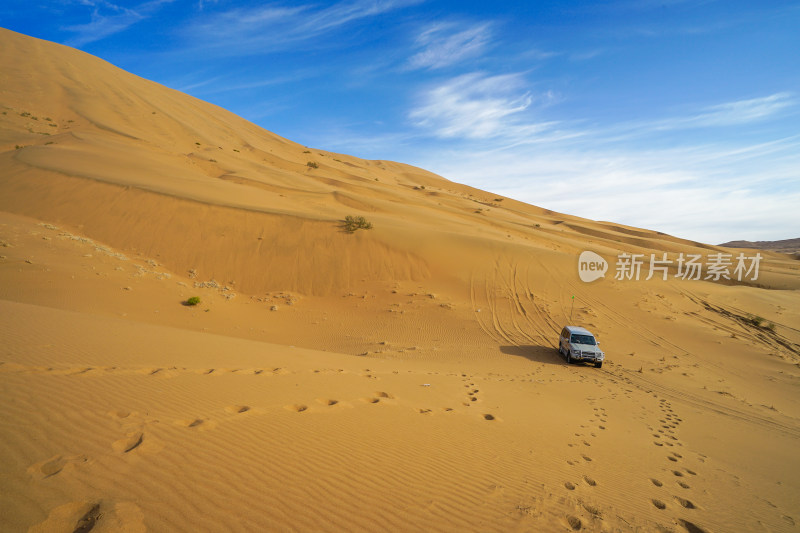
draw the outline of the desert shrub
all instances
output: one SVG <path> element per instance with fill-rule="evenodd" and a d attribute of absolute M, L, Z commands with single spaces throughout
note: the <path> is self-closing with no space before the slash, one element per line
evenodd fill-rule
<path fill-rule="evenodd" d="M 316 162 L 310 161 L 306 163 L 308 167 L 314 169 L 318 168 L 319 165 Z"/>
<path fill-rule="evenodd" d="M 198 305 L 201 301 L 199 297 L 198 296 L 194 296 L 189 298 L 188 298 L 185 303 L 189 306 L 194 306 Z"/>
<path fill-rule="evenodd" d="M 750 315 L 747 320 L 749 323 L 756 327 L 761 327 L 764 321 L 763 317 L 758 316 Z"/>
<path fill-rule="evenodd" d="M 349 215 L 345 217 L 344 226 L 345 229 L 350 232 L 354 232 L 359 229 L 372 229 L 372 224 L 366 220 L 363 216 L 353 216 Z"/>

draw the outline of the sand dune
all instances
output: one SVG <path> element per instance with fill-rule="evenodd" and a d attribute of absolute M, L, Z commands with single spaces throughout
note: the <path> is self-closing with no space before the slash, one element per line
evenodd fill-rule
<path fill-rule="evenodd" d="M 75 50 L 0 29 L 0 399 L 0 531 L 797 531 L 800 466 L 796 458 L 800 430 L 800 263 L 785 255 L 763 251 L 758 280 L 680 280 L 671 265 L 668 279 L 614 280 L 613 264 L 603 280 L 585 284 L 578 278 L 577 255 L 589 249 L 610 260 L 622 254 L 713 254 L 733 251 L 642 229 L 561 214 L 462 185 L 398 162 L 366 160 L 298 145 L 209 104 L 135 76 Z M 554 349 L 560 328 L 571 321 L 597 334 L 608 359 L 602 368 L 566 364 Z M 373 228 L 348 232 L 343 226 L 346 215 L 367 217 Z M 202 300 L 196 307 L 181 304 L 194 295 Z"/>

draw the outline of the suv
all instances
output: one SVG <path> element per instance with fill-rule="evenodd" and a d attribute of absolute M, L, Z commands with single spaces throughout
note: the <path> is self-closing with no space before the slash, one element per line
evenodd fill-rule
<path fill-rule="evenodd" d="M 572 326 L 565 326 L 560 335 L 558 349 L 559 353 L 565 356 L 568 364 L 577 361 L 586 361 L 593 362 L 596 368 L 601 368 L 604 358 L 604 354 L 599 348 L 599 344 L 592 333 L 582 327 Z"/>

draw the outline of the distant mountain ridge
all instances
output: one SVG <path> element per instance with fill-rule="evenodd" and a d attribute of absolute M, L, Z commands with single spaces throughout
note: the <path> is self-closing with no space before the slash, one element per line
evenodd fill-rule
<path fill-rule="evenodd" d="M 728 242 L 718 245 L 722 247 L 735 248 L 746 248 L 759 249 L 779 252 L 784 253 L 800 253 L 800 238 L 771 241 L 752 241 L 740 240 Z"/>

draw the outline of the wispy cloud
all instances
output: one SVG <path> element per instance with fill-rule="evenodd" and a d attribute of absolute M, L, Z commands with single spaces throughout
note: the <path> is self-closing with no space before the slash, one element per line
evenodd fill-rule
<path fill-rule="evenodd" d="M 660 146 L 651 138 L 660 132 L 712 128 L 733 128 L 755 123 L 784 120 L 798 104 L 793 94 L 785 92 L 759 97 L 724 102 L 666 119 L 587 127 L 580 121 L 557 122 L 535 121 L 534 99 L 522 75 L 500 76 L 474 74 L 458 77 L 430 90 L 411 114 L 418 128 L 428 128 L 433 135 L 453 139 L 449 151 L 424 151 L 415 162 L 452 180 L 483 188 L 492 183 L 492 191 L 558 211 L 594 219 L 616 221 L 712 243 L 740 238 L 757 239 L 788 238 L 798 219 L 794 206 L 800 199 L 800 135 L 786 136 L 755 142 L 747 137 L 734 140 L 716 136 L 712 142 L 688 135 Z M 649 138 L 646 150 L 638 141 Z"/>
<path fill-rule="evenodd" d="M 591 50 L 579 51 L 573 52 L 568 55 L 569 59 L 573 61 L 587 61 L 595 58 L 601 56 L 607 52 L 603 49 L 589 49 Z"/>
<path fill-rule="evenodd" d="M 772 117 L 785 110 L 798 104 L 792 94 L 787 92 L 781 92 L 769 96 L 728 102 L 710 107 L 695 116 L 675 121 L 675 125 L 679 127 L 709 127 L 728 126 L 744 124 L 762 120 Z"/>
<path fill-rule="evenodd" d="M 673 131 L 683 131 L 700 130 L 704 128 L 724 128 L 728 131 L 737 131 L 737 127 L 759 122 L 782 119 L 788 114 L 797 114 L 799 102 L 792 92 L 780 92 L 768 96 L 725 102 L 670 117 L 635 121 L 607 125 L 603 128 L 592 130 L 591 135 L 603 139 L 606 143 L 623 142 Z"/>
<path fill-rule="evenodd" d="M 178 90 L 196 95 L 207 95 L 239 91 L 244 91 L 285 84 L 295 83 L 307 79 L 315 77 L 320 75 L 318 69 L 308 68 L 304 68 L 285 75 L 278 76 L 258 77 L 249 81 L 244 81 L 240 76 L 236 81 L 232 82 L 221 77 L 216 77 L 182 85 L 174 84 Z"/>
<path fill-rule="evenodd" d="M 63 29 L 76 35 L 65 43 L 76 48 L 105 38 L 122 31 L 153 14 L 164 4 L 170 3 L 175 0 L 154 0 L 140 4 L 132 8 L 123 7 L 106 1 L 81 0 L 81 4 L 92 8 L 91 18 L 89 23 L 67 26 Z"/>
<path fill-rule="evenodd" d="M 408 66 L 413 69 L 439 69 L 479 55 L 484 51 L 491 39 L 491 31 L 489 22 L 467 27 L 454 23 L 439 23 L 427 28 L 418 35 L 415 45 L 422 49 L 409 58 Z"/>
<path fill-rule="evenodd" d="M 196 46 L 222 54 L 262 53 L 294 46 L 300 42 L 309 41 L 354 22 L 419 3 L 423 0 L 354 0 L 337 3 L 323 9 L 314 4 L 307 4 L 285 7 L 273 5 L 236 8 L 221 12 L 206 11 L 181 31 L 183 35 Z"/>
<path fill-rule="evenodd" d="M 536 101 L 543 103 L 555 98 L 550 92 L 535 96 L 525 86 L 521 73 L 491 76 L 481 73 L 470 73 L 448 80 L 424 93 L 419 104 L 408 115 L 415 125 L 438 137 L 476 139 L 499 138 L 513 139 L 538 134 L 552 127 L 554 123 L 526 121 L 519 117 Z"/>
<path fill-rule="evenodd" d="M 613 221 L 665 232 L 681 237 L 714 243 L 743 238 L 751 240 L 789 238 L 797 226 L 798 218 L 794 206 L 800 199 L 800 189 L 796 186 L 800 164 L 800 136 L 752 145 L 731 146 L 724 144 L 691 145 L 667 149 L 642 151 L 622 145 L 597 149 L 589 139 L 578 145 L 551 144 L 537 147 L 514 148 L 502 151 L 476 150 L 474 146 L 443 152 L 428 152 L 418 160 L 419 164 L 452 180 L 482 188 L 489 188 L 494 192 L 557 211 L 597 220 Z"/>
<path fill-rule="evenodd" d="M 211 3 L 216 4 L 218 0 L 198 0 L 197 5 L 198 10 L 202 11 L 205 7 L 206 3 Z"/>

